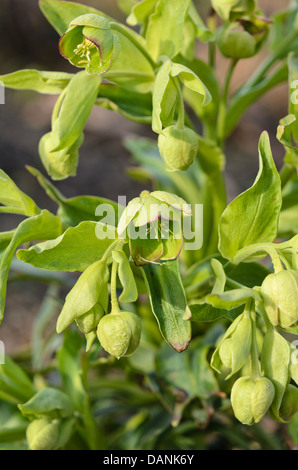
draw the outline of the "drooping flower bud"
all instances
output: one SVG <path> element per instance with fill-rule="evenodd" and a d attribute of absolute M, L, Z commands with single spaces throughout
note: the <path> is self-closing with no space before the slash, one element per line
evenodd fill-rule
<path fill-rule="evenodd" d="M 57 151 L 53 151 L 57 144 L 53 131 L 44 135 L 41 139 L 39 145 L 39 152 L 43 165 L 54 180 L 59 180 L 64 179 L 70 176 L 75 176 L 79 157 L 79 149 L 83 142 L 84 138 L 83 132 L 78 139 L 71 145 Z"/>
<path fill-rule="evenodd" d="M 279 326 L 286 329 L 297 326 L 298 322 L 298 272 L 293 270 L 288 270 L 286 271 L 282 271 L 270 274 L 265 278 L 261 287 L 261 293 L 266 313 L 271 323 L 275 326 Z"/>
<path fill-rule="evenodd" d="M 286 420 L 284 421 L 289 421 L 298 411 L 298 389 L 295 385 L 289 384 L 284 394 L 279 412 L 282 419 Z"/>
<path fill-rule="evenodd" d="M 187 127 L 180 128 L 176 125 L 172 125 L 165 128 L 159 136 L 158 141 L 158 145 L 160 153 L 166 165 L 166 169 L 170 171 L 186 171 L 193 162 L 198 151 L 199 144 L 197 134 L 191 129 Z"/>
<path fill-rule="evenodd" d="M 230 24 L 228 23 L 219 28 L 217 32 L 216 42 L 222 54 L 226 57 L 233 59 L 243 59 L 251 57 L 255 55 L 257 51 L 257 44 L 256 40 L 253 35 L 246 31 L 243 26 L 240 22 L 235 22 Z"/>
<path fill-rule="evenodd" d="M 52 422 L 45 418 L 35 420 L 30 423 L 27 429 L 26 434 L 27 439 L 30 450 L 53 450 L 58 440 L 59 434 L 59 421 Z"/>
<path fill-rule="evenodd" d="M 68 59 L 71 64 L 81 68 L 85 68 L 87 72 L 93 75 L 99 75 L 106 72 L 110 68 L 113 57 L 118 53 L 119 47 L 119 40 L 112 32 L 109 20 L 105 17 L 97 14 L 86 14 L 76 18 L 71 22 L 67 31 L 60 39 L 59 44 L 59 48 L 61 55 Z"/>
<path fill-rule="evenodd" d="M 95 304 L 95 306 L 90 310 L 81 316 L 77 318 L 76 317 L 76 322 L 79 328 L 82 333 L 87 334 L 95 330 L 96 330 L 98 324 L 101 319 L 104 315 L 104 311 L 102 306 L 99 304 Z"/>
<path fill-rule="evenodd" d="M 240 377 L 235 383 L 232 388 L 231 395 L 231 403 L 236 418 L 243 424 L 250 425 L 260 422 L 267 412 L 273 401 L 275 394 L 275 390 L 274 386 L 270 380 L 264 377 L 255 378 L 247 377 Z"/>
<path fill-rule="evenodd" d="M 220 373 L 223 365 L 229 373 L 227 378 L 229 378 L 243 367 L 251 351 L 252 335 L 252 324 L 249 316 L 245 311 L 242 314 L 238 316 L 230 326 L 221 340 L 218 346 L 214 352 L 211 360 L 211 364 L 214 369 Z"/>
<path fill-rule="evenodd" d="M 130 312 L 120 312 L 118 313 L 112 313 L 103 317 L 98 324 L 97 333 L 98 338 L 103 348 L 110 354 L 118 358 L 125 356 L 128 356 L 134 353 L 139 344 L 141 335 L 141 322 L 138 316 Z"/>

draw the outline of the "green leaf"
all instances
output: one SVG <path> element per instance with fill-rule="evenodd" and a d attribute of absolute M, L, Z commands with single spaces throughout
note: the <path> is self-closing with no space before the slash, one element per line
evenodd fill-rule
<path fill-rule="evenodd" d="M 57 389 L 49 387 L 41 390 L 34 395 L 30 400 L 25 403 L 18 406 L 20 410 L 24 416 L 31 420 L 38 418 L 48 418 L 53 419 L 69 417 L 73 414 L 73 407 L 67 395 L 63 392 Z"/>
<path fill-rule="evenodd" d="M 202 19 L 198 13 L 193 3 L 191 3 L 189 7 L 189 18 L 192 22 L 194 25 L 196 29 L 196 36 L 200 41 L 204 42 L 208 42 L 214 39 L 214 36 L 212 32 L 207 28 Z"/>
<path fill-rule="evenodd" d="M 190 0 L 158 0 L 154 14 L 150 17 L 146 34 L 146 38 L 149 51 L 155 61 L 161 56 L 165 55 L 171 58 L 178 54 L 181 50 L 183 46 L 183 32 L 184 24 L 188 11 L 190 3 Z"/>
<path fill-rule="evenodd" d="M 233 260 L 239 250 L 253 244 L 259 243 L 272 242 L 276 236 L 278 220 L 281 206 L 281 189 L 280 178 L 274 163 L 271 152 L 268 134 L 265 131 L 260 138 L 259 147 L 259 156 L 260 168 L 256 179 L 252 187 L 240 195 L 230 203 L 224 212 L 221 218 L 219 228 L 219 249 L 223 257 Z"/>
<path fill-rule="evenodd" d="M 189 308 L 191 312 L 191 321 L 200 322 L 212 322 L 224 316 L 225 312 L 221 309 L 215 308 L 208 304 L 191 304 L 190 303 Z"/>
<path fill-rule="evenodd" d="M 72 78 L 73 74 L 62 72 L 52 72 L 29 69 L 24 69 L 5 75 L 0 75 L 0 81 L 6 86 L 4 87 L 21 90 L 32 90 L 40 93 L 49 94 L 58 94 L 62 92 L 68 84 Z"/>
<path fill-rule="evenodd" d="M 86 268 L 79 278 L 74 286 L 66 296 L 65 303 L 57 321 L 57 333 L 61 333 L 66 328 L 78 317 L 89 311 L 99 300 L 104 291 L 107 289 L 107 285 L 109 272 L 105 262 L 101 260 L 95 262 Z"/>
<path fill-rule="evenodd" d="M 124 88 L 117 84 L 107 83 L 103 83 L 100 87 L 97 100 L 95 104 L 107 109 L 117 112 L 126 118 L 136 122 L 151 124 L 152 118 L 152 97 L 151 93 L 138 93 L 128 88 Z"/>
<path fill-rule="evenodd" d="M 147 288 L 150 299 L 152 310 L 158 323 L 161 333 L 163 337 L 173 349 L 180 352 L 186 349 L 189 343 L 191 335 L 191 326 L 189 321 L 183 319 L 187 308 L 186 297 L 180 276 L 178 262 L 177 260 L 164 262 L 163 264 L 149 264 L 142 267 L 147 284 Z"/>
<path fill-rule="evenodd" d="M 71 2 L 59 0 L 39 0 L 39 5 L 42 12 L 49 22 L 56 30 L 61 37 L 66 31 L 71 21 L 77 17 L 85 14 L 92 13 L 102 14 L 100 11 L 88 6 L 82 4 Z"/>
<path fill-rule="evenodd" d="M 206 302 L 216 308 L 222 309 L 229 310 L 236 308 L 246 303 L 248 299 L 253 298 L 257 300 L 260 300 L 258 293 L 252 289 L 244 288 L 241 288 L 228 291 L 221 294 L 211 294 L 206 296 L 205 299 Z"/>
<path fill-rule="evenodd" d="M 187 402 L 196 397 L 206 399 L 218 389 L 217 382 L 206 358 L 209 347 L 201 341 L 197 341 L 194 348 L 189 349 L 182 354 L 178 355 L 171 349 L 167 345 L 163 345 L 158 354 L 156 360 L 156 369 L 157 375 L 161 377 L 173 394 L 179 390 L 185 392 L 184 400 Z"/>
<path fill-rule="evenodd" d="M 248 287 L 252 288 L 256 286 L 260 286 L 267 275 L 271 273 L 271 271 L 261 264 L 253 262 L 254 263 L 241 263 L 238 265 L 229 265 L 226 270 L 227 276 L 233 280 Z"/>
<path fill-rule="evenodd" d="M 67 88 L 66 93 L 61 106 L 57 120 L 56 119 L 53 125 L 53 133 L 57 141 L 55 146 L 52 151 L 56 152 L 75 143 L 81 135 L 96 100 L 101 81 L 101 77 L 95 77 L 88 74 L 84 71 L 82 71 L 74 75 Z"/>
<path fill-rule="evenodd" d="M 222 265 L 217 259 L 214 258 L 210 260 L 210 264 L 215 277 L 215 282 L 212 290 L 212 294 L 221 294 L 224 292 L 226 281 L 226 275 L 224 269 Z"/>
<path fill-rule="evenodd" d="M 271 40 L 270 45 L 271 49 L 277 58 L 280 59 L 286 58 L 290 52 L 298 52 L 298 47 L 297 32 L 298 28 L 297 13 L 298 13 L 297 4 L 283 11 L 278 13 L 273 16 L 273 24 L 271 30 Z"/>
<path fill-rule="evenodd" d="M 171 123 L 174 113 L 178 98 L 178 93 L 172 79 L 176 77 L 179 77 L 184 86 L 196 94 L 200 94 L 201 105 L 207 105 L 211 100 L 211 96 L 207 88 L 198 76 L 189 68 L 182 64 L 174 63 L 167 59 L 160 68 L 156 76 L 153 92 L 153 105 L 152 128 L 157 133 L 161 133 L 163 127 Z"/>
<path fill-rule="evenodd" d="M 62 235 L 55 239 L 40 243 L 33 246 L 28 250 L 20 249 L 17 253 L 17 258 L 38 268 L 56 271 L 67 271 L 71 272 L 78 271 L 83 271 L 91 264 L 101 259 L 107 249 L 115 239 L 116 233 L 115 228 L 107 226 L 106 231 L 107 237 L 103 239 L 99 239 L 96 234 L 97 230 L 105 227 L 101 224 L 96 222 L 87 221 L 81 222 L 78 226 L 68 228 Z"/>
<path fill-rule="evenodd" d="M 16 404 L 23 401 L 30 399 L 35 392 L 35 388 L 31 381 L 27 375 L 21 367 L 16 364 L 16 363 L 6 355 L 5 360 L 5 364 L 0 364 L 0 399 L 8 402 Z"/>
<path fill-rule="evenodd" d="M 290 358 L 290 347 L 288 343 L 274 328 L 270 327 L 267 331 L 265 337 L 262 349 L 261 358 L 261 364 L 264 376 L 271 380 L 275 388 L 275 397 L 271 406 L 270 411 L 273 418 L 278 421 L 283 422 L 279 415 L 279 411 L 282 399 L 288 383 Z"/>
<path fill-rule="evenodd" d="M 19 214 L 27 216 L 31 216 L 39 214 L 40 210 L 33 200 L 19 189 L 13 181 L 4 171 L 0 169 L 0 204 L 3 204 L 4 207 L 0 206 L 0 212 L 6 212 Z"/>
<path fill-rule="evenodd" d="M 135 302 L 138 296 L 138 292 L 136 284 L 132 270 L 129 262 L 124 252 L 122 251 L 114 251 L 112 254 L 113 260 L 118 263 L 118 274 L 121 284 L 123 288 L 121 295 L 119 297 L 119 302 Z"/>
<path fill-rule="evenodd" d="M 146 45 L 143 38 L 132 30 L 119 23 L 111 22 L 111 29 L 118 40 L 120 52 L 116 58 L 111 62 L 111 66 L 104 76 L 110 81 L 113 82 L 130 91 L 141 93 L 147 93 L 152 91 L 155 76 L 153 68 L 154 64 L 147 51 Z"/>
<path fill-rule="evenodd" d="M 6 292 L 6 287 L 9 269 L 15 251 L 21 244 L 35 240 L 56 238 L 62 231 L 60 219 L 44 209 L 40 214 L 29 218 L 20 223 L 17 229 L 16 229 L 10 242 L 2 256 L 0 267 L 0 321 L 2 321 L 5 304 Z"/>
<path fill-rule="evenodd" d="M 59 350 L 57 355 L 58 361 L 58 367 L 62 378 L 63 388 L 64 391 L 71 400 L 77 410 L 82 413 L 84 406 L 85 392 L 82 381 L 82 368 L 80 358 L 80 352 L 82 344 L 80 334 L 76 331 L 72 331 L 66 330 L 62 347 Z"/>
<path fill-rule="evenodd" d="M 177 61 L 192 70 L 200 79 L 204 83 L 213 99 L 207 105 L 202 103 L 202 97 L 190 89 L 184 87 L 183 94 L 185 99 L 188 104 L 202 121 L 208 123 L 210 126 L 215 128 L 217 120 L 220 97 L 219 85 L 213 69 L 206 63 L 200 59 L 194 58 L 191 60 L 187 60 L 183 57 L 178 56 Z"/>

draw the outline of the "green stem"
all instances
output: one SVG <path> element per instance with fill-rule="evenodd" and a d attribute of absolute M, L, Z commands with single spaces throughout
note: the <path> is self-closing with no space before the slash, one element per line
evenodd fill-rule
<path fill-rule="evenodd" d="M 219 111 L 217 127 L 217 137 L 218 145 L 222 147 L 225 137 L 225 129 L 227 110 L 227 105 L 229 93 L 229 90 L 233 73 L 238 62 L 238 60 L 236 59 L 231 61 L 226 76 L 224 88 L 221 100 L 219 107 Z"/>
<path fill-rule="evenodd" d="M 112 314 L 117 313 L 121 312 L 120 311 L 117 295 L 117 277 L 118 263 L 114 260 L 112 265 L 111 280 L 111 312 Z"/>
<path fill-rule="evenodd" d="M 185 125 L 185 112 L 183 96 L 181 88 L 179 78 L 174 76 L 173 80 L 178 94 L 178 114 L 177 127 L 180 129 L 184 129 Z"/>
<path fill-rule="evenodd" d="M 259 358 L 257 345 L 256 334 L 256 315 L 254 311 L 252 310 L 253 306 L 251 303 L 250 308 L 250 315 L 252 323 L 252 339 L 251 356 L 252 378 L 256 378 L 260 377 L 259 362 Z"/>

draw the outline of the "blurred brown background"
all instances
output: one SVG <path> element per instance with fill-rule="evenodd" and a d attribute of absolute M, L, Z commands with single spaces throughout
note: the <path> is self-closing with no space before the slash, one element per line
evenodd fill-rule
<path fill-rule="evenodd" d="M 134 134 L 156 138 L 149 127 L 133 123 L 114 113 L 95 107 L 86 127 L 85 140 L 80 152 L 80 160 L 77 177 L 58 182 L 56 186 L 68 197 L 83 194 L 98 195 L 116 200 L 118 195 L 125 195 L 129 198 L 134 197 L 144 188 L 129 178 L 124 170 L 134 162 L 122 144 L 123 138 L 130 134 Z M 52 107 L 57 97 L 28 92 L 21 92 L 6 90 L 6 104 L 0 106 L 0 167 L 27 193 L 42 207 L 54 210 L 55 206 L 45 195 L 33 177 L 29 175 L 24 166 L 28 164 L 43 171 L 37 149 L 41 136 L 49 131 Z M 46 70 L 73 71 L 69 63 L 58 54 L 58 35 L 44 18 L 39 9 L 37 0 L 0 0 L 0 75 L 24 68 L 35 68 Z M 264 129 L 269 132 L 274 156 L 278 167 L 282 164 L 283 150 L 275 138 L 276 128 L 280 119 L 287 114 L 288 89 L 286 85 L 282 85 L 266 95 L 246 113 L 227 145 L 227 160 L 226 173 L 229 196 L 231 198 L 247 188 L 255 178 L 258 168 L 257 144 L 260 134 Z M 29 342 L 32 322 L 38 310 L 45 288 L 41 284 L 27 283 L 10 283 L 8 287 L 6 313 L 0 332 L 0 337 L 5 343 L 7 352 L 17 349 Z M 236 88 L 254 71 L 261 58 L 260 54 L 255 58 L 243 61 L 238 65 L 231 87 Z M 81 2 L 97 8 L 124 22 L 125 17 L 118 8 L 116 0 L 81 0 Z M 288 0 L 260 0 L 260 6 L 267 15 L 287 7 Z M 15 227 L 21 218 L 12 216 L 0 215 L 0 230 L 9 230 Z M 218 57 L 218 75 L 223 78 L 227 63 L 224 58 Z M 196 3 L 204 16 L 209 8 L 209 2 L 201 0 Z M 206 52 L 204 45 L 198 45 L 198 55 L 205 58 Z"/>

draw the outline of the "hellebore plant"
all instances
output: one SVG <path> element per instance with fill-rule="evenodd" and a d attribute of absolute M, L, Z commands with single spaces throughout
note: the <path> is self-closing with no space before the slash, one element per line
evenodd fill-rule
<path fill-rule="evenodd" d="M 15 230 L 0 233 L 0 320 L 4 313 L 8 274 L 16 251 L 12 271 L 24 270 L 38 281 L 49 280 L 49 295 L 36 321 L 32 353 L 32 366 L 22 368 L 9 358 L 0 368 L 0 400 L 10 403 L 21 430 L 9 436 L 0 427 L 0 436 L 22 448 L 45 450 L 75 448 L 91 449 L 126 448 L 197 448 L 197 432 L 200 426 L 212 429 L 218 410 L 248 426 L 261 421 L 267 413 L 273 421 L 298 423 L 298 361 L 290 338 L 298 334 L 298 102 L 295 90 L 298 78 L 298 1 L 293 0 L 287 9 L 267 19 L 255 0 L 210 0 L 210 14 L 203 21 L 192 0 L 139 0 L 118 1 L 127 17 L 127 27 L 92 7 L 59 0 L 39 0 L 41 11 L 58 33 L 57 48 L 73 67 L 72 73 L 23 70 L 0 76 L 5 87 L 58 95 L 52 117 L 51 130 L 40 140 L 39 154 L 46 173 L 54 181 L 76 175 L 80 149 L 83 142 L 85 125 L 94 106 L 110 109 L 135 122 L 150 125 L 157 136 L 156 142 L 135 137 L 124 141 L 139 166 L 130 169 L 131 176 L 153 186 L 153 192 L 145 190 L 125 206 L 98 196 L 65 197 L 38 169 L 26 167 L 58 206 L 56 214 L 40 208 L 0 169 L 0 212 L 23 215 L 24 219 Z M 289 88 L 289 115 L 281 118 L 276 137 L 285 149 L 284 165 L 277 171 L 267 131 L 259 138 L 259 171 L 253 184 L 228 204 L 224 177 L 225 143 L 249 107 L 272 88 L 288 80 Z M 233 94 L 229 89 L 233 73 L 240 62 L 256 55 L 263 50 L 265 58 L 259 67 Z M 184 246 L 185 226 L 194 227 L 195 207 L 203 204 L 202 245 L 191 251 Z M 114 406 L 124 413 L 111 390 L 121 392 L 130 392 L 130 420 L 125 427 L 108 410 Z M 221 88 L 216 62 L 217 52 L 230 63 L 225 81 Z M 179 424 L 187 414 L 191 433 L 180 445 Z M 197 42 L 209 48 L 209 62 L 196 58 Z M 55 331 L 47 338 L 45 328 L 51 318 L 57 318 L 57 305 L 61 305 Z M 96 214 L 102 205 L 115 213 L 114 223 Z M 156 412 L 167 423 L 158 430 L 153 425 Z M 61 375 L 59 384 L 47 373 L 54 368 Z M 69 289 L 65 299 L 60 302 L 60 287 Z M 66 272 L 80 272 L 76 282 Z M 129 385 L 127 376 L 140 378 Z M 145 429 L 155 429 L 149 439 Z"/>

